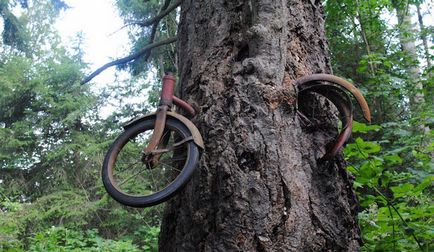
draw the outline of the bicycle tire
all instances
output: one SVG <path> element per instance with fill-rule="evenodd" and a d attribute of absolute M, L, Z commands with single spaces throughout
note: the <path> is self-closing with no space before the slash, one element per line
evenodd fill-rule
<path fill-rule="evenodd" d="M 173 168 L 170 175 L 167 173 L 166 168 L 157 168 L 153 161 L 143 161 L 142 152 L 147 143 L 139 137 L 149 138 L 152 132 L 144 133 L 153 130 L 155 122 L 155 118 L 148 118 L 133 125 L 125 130 L 113 143 L 109 149 L 104 159 L 102 170 L 102 178 L 104 186 L 109 195 L 117 201 L 122 204 L 133 207 L 146 207 L 155 205 L 163 202 L 169 199 L 182 189 L 191 178 L 199 160 L 199 149 L 192 139 L 188 140 L 191 134 L 186 125 L 180 121 L 170 117 L 167 117 L 165 132 L 172 132 L 173 138 L 177 141 L 172 147 L 181 142 L 183 150 L 179 146 L 175 157 L 176 150 L 172 157 L 167 156 L 173 160 L 170 166 L 160 160 L 164 154 L 158 155 L 157 165 L 162 164 L 161 167 L 168 166 Z M 127 183 L 123 181 L 119 183 L 118 179 L 123 178 L 122 168 L 125 172 L 135 166 L 139 167 L 140 174 L 127 175 L 139 181 L 139 183 L 131 183 L 127 181 L 131 187 L 145 188 L 149 188 L 149 192 L 144 189 L 143 193 L 132 192 L 122 187 Z M 169 182 L 154 179 L 154 171 L 159 171 L 164 176 L 169 175 L 173 180 L 165 179 Z M 138 178 L 146 172 L 151 176 L 152 183 L 143 178 Z M 128 160 L 125 164 L 121 162 L 121 158 L 125 158 Z M 131 166 L 128 162 L 130 159 L 134 162 Z M 173 162 L 179 162 L 176 169 Z M 131 154 L 129 149 L 135 149 Z M 162 150 L 167 149 L 165 145 Z M 161 187 L 158 183 L 162 183 Z"/>

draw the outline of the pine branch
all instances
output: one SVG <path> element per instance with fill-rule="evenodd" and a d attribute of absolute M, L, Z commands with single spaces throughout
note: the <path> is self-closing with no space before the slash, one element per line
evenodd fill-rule
<path fill-rule="evenodd" d="M 159 23 L 162 18 L 162 17 L 154 20 L 151 30 L 151 34 L 149 37 L 150 44 L 151 43 L 153 43 L 155 39 L 156 34 L 158 29 Z M 169 5 L 171 0 L 166 0 L 160 10 L 160 13 L 157 17 L 166 12 L 166 10 L 170 10 Z M 147 62 L 151 54 L 151 51 L 148 51 L 144 56 L 144 61 Z M 179 2 L 178 6 L 183 0 L 179 0 L 178 2 L 173 5 L 175 5 Z M 169 13 L 170 13 L 169 11 L 166 15 Z M 164 14 L 163 18 L 165 16 Z"/>
<path fill-rule="evenodd" d="M 173 4 L 169 6 L 168 5 L 170 2 L 170 0 L 167 0 L 163 7 L 158 15 L 150 19 L 140 23 L 137 24 L 144 27 L 145 27 L 160 21 L 163 18 L 173 11 L 173 10 L 179 6 L 180 6 L 183 1 L 184 0 L 179 0 L 177 1 Z"/>
<path fill-rule="evenodd" d="M 130 20 L 132 21 L 127 21 L 127 24 L 126 24 L 117 30 L 118 31 L 123 29 L 129 26 L 136 25 L 143 27 L 149 26 L 153 24 L 158 24 L 158 22 L 169 14 L 183 2 L 183 0 L 179 0 L 173 4 L 169 6 L 170 0 L 167 0 L 163 5 L 163 6 L 158 15 L 144 21 L 136 21 Z"/>
<path fill-rule="evenodd" d="M 113 66 L 118 65 L 124 64 L 137 58 L 145 54 L 144 60 L 147 61 L 150 56 L 150 53 L 152 49 L 163 45 L 173 43 L 178 39 L 174 37 L 155 43 L 154 42 L 159 23 L 160 20 L 166 16 L 177 7 L 181 4 L 183 0 L 178 0 L 173 4 L 169 6 L 171 0 L 166 0 L 160 10 L 158 15 L 150 19 L 145 21 L 140 24 L 142 26 L 148 26 L 152 24 L 151 34 L 149 38 L 149 44 L 143 48 L 139 51 L 126 57 L 119 59 L 115 60 L 104 65 L 96 70 L 83 80 L 82 79 L 81 84 L 86 84 L 95 77 L 108 68 Z"/>
<path fill-rule="evenodd" d="M 139 51 L 123 58 L 118 59 L 108 63 L 104 65 L 96 70 L 83 80 L 82 80 L 81 84 L 85 84 L 87 83 L 102 72 L 108 68 L 113 66 L 120 65 L 121 65 L 138 58 L 146 53 L 147 53 L 154 48 L 158 47 L 175 42 L 177 39 L 177 37 L 173 37 L 162 41 L 154 43 L 151 43 L 144 47 Z"/>

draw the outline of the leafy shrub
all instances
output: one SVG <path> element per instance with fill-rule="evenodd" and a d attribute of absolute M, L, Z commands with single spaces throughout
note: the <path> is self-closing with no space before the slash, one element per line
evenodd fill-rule
<path fill-rule="evenodd" d="M 39 251 L 43 252 L 48 251 L 123 251 L 128 252 L 141 251 L 137 246 L 133 245 L 131 240 L 124 240 L 116 241 L 108 239 L 104 239 L 98 235 L 96 229 L 88 230 L 84 232 L 69 229 L 62 227 L 50 227 L 52 228 L 36 234 L 31 240 L 29 251 Z"/>
<path fill-rule="evenodd" d="M 426 153 L 430 153 L 430 145 L 421 145 L 419 132 L 412 132 L 402 125 L 396 124 L 397 129 L 390 128 L 388 123 L 388 130 L 383 129 L 388 139 L 397 139 L 392 143 L 385 140 L 373 141 L 365 141 L 359 137 L 355 139 L 354 143 L 348 144 L 344 151 L 346 158 L 351 160 L 352 165 L 347 168 L 355 177 L 354 185 L 358 194 L 362 210 L 359 215 L 364 243 L 363 251 L 431 251 L 434 240 L 434 206 L 432 202 L 432 187 L 434 179 L 432 172 L 432 158 Z M 381 128 L 377 126 L 369 126 L 356 123 L 353 132 L 364 133 Z M 393 136 L 389 134 L 397 134 L 398 136 Z"/>

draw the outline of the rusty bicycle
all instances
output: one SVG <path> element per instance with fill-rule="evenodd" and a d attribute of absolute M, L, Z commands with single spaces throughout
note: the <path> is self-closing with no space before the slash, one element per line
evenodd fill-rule
<path fill-rule="evenodd" d="M 104 159 L 102 171 L 102 180 L 107 192 L 116 200 L 122 204 L 134 207 L 148 207 L 164 202 L 181 190 L 190 179 L 196 167 L 200 157 L 200 152 L 204 147 L 202 138 L 199 131 L 191 121 L 185 117 L 172 111 L 173 104 L 184 110 L 191 118 L 197 113 L 191 105 L 174 95 L 174 89 L 176 80 L 172 73 L 167 73 L 163 78 L 159 107 L 155 113 L 136 118 L 123 125 L 124 131 L 111 145 Z"/>
<path fill-rule="evenodd" d="M 319 159 L 324 160 L 329 160 L 338 154 L 351 135 L 353 124 L 353 106 L 351 102 L 351 97 L 347 94 L 350 94 L 354 97 L 362 112 L 363 116 L 366 121 L 371 122 L 371 115 L 369 107 L 362 93 L 350 82 L 340 77 L 329 74 L 311 74 L 295 80 L 293 84 L 297 92 L 297 109 L 304 95 L 314 93 L 322 96 L 334 104 L 337 110 L 342 124 L 341 129 L 337 137 L 333 137 L 333 140 L 328 144 L 329 146 L 324 155 Z M 307 124 L 312 123 L 310 119 L 301 113 L 299 113 L 301 121 L 305 121 Z"/>
<path fill-rule="evenodd" d="M 116 200 L 122 204 L 134 207 L 148 207 L 164 202 L 173 196 L 183 188 L 190 179 L 197 165 L 204 146 L 202 136 L 194 124 L 186 117 L 172 111 L 173 104 L 183 110 L 191 117 L 196 116 L 196 111 L 190 104 L 175 96 L 174 91 L 176 80 L 172 73 L 168 73 L 163 77 L 162 88 L 159 105 L 155 113 L 136 118 L 123 125 L 124 131 L 111 145 L 104 159 L 102 171 L 102 179 L 107 192 Z M 329 147 L 321 159 L 329 160 L 335 156 L 349 138 L 351 133 L 353 122 L 353 109 L 349 93 L 354 97 L 361 109 L 366 120 L 370 121 L 371 117 L 368 105 L 362 94 L 354 85 L 339 77 L 328 74 L 313 74 L 295 80 L 293 84 L 297 93 L 297 107 L 301 104 L 302 96 L 311 93 L 320 95 L 332 102 L 337 109 L 342 125 L 342 129 L 329 145 Z M 310 122 L 309 118 L 300 112 L 300 119 Z"/>

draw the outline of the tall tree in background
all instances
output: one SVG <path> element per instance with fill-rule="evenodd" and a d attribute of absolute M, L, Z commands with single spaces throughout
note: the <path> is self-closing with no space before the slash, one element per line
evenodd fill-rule
<path fill-rule="evenodd" d="M 7 12 L 7 17 L 15 21 L 14 26 L 19 27 L 17 32 L 21 36 L 12 36 L 7 30 L 7 18 L 3 19 L 5 23 L 4 34 L 10 34 L 4 38 L 3 53 L 0 60 L 0 70 L 2 74 L 0 81 L 1 92 L 0 97 L 1 104 L 0 119 L 2 142 L 0 149 L 1 160 L 0 165 L 4 176 L 9 170 L 13 175 L 6 182 L 14 181 L 24 176 L 30 190 L 24 194 L 29 196 L 39 191 L 41 184 L 52 183 L 60 176 L 52 176 L 61 170 L 55 168 L 66 167 L 70 159 L 64 155 L 69 151 L 64 143 L 72 140 L 81 129 L 81 119 L 84 115 L 87 105 L 92 99 L 83 89 L 76 85 L 81 77 L 80 68 L 82 64 L 80 57 L 70 54 L 60 44 L 60 37 L 53 31 L 52 24 L 64 6 L 56 7 L 52 1 L 33 1 L 28 4 L 26 0 L 25 9 L 19 17 L 10 18 L 11 13 Z"/>
<path fill-rule="evenodd" d="M 60 1 L 34 0 L 26 3 L 14 19 L 21 35 L 17 37 L 8 36 L 1 45 L 0 68 L 0 210 L 0 250 L 7 250 L 11 244 L 29 244 L 27 238 L 42 229 L 52 226 L 49 221 L 37 221 L 45 218 L 41 215 L 31 218 L 23 217 L 28 213 L 23 213 L 13 216 L 14 211 L 4 205 L 11 203 L 26 203 L 26 209 L 30 212 L 41 205 L 45 208 L 55 207 L 59 208 L 62 204 L 62 195 L 69 195 L 68 201 L 80 205 L 75 199 L 83 197 L 76 190 L 82 190 L 83 184 L 89 182 L 91 172 L 84 168 L 95 167 L 90 161 L 93 154 L 89 147 L 96 135 L 89 132 L 90 125 L 84 121 L 94 112 L 89 108 L 96 98 L 89 92 L 87 87 L 80 86 L 79 82 L 82 77 L 80 69 L 84 66 L 79 50 L 69 50 L 63 46 L 53 24 L 64 5 L 56 6 Z M 40 213 L 48 212 L 52 221 L 66 218 L 63 213 L 53 214 L 53 212 L 42 210 L 35 210 Z M 46 202 L 38 206 L 37 201 L 45 197 Z M 12 8 L 14 4 L 10 3 L 2 6 Z M 23 237 L 19 243 L 17 237 Z M 55 200 L 56 204 L 48 203 Z M 8 0 L 1 3 L 7 4 Z"/>
<path fill-rule="evenodd" d="M 402 111 L 402 103 L 401 99 L 384 99 L 390 94 L 403 87 L 400 86 L 382 85 L 378 83 L 390 83 L 392 78 L 391 74 L 391 70 L 393 63 L 384 56 L 388 54 L 388 50 L 390 35 L 386 24 L 382 18 L 382 13 L 387 7 L 387 1 L 328 1 L 326 4 L 326 12 L 327 18 L 326 27 L 330 44 L 333 68 L 336 74 L 354 80 L 356 84 L 364 84 L 360 87 L 365 91 L 373 112 L 373 120 L 377 123 L 389 120 Z"/>
<path fill-rule="evenodd" d="M 407 57 L 408 67 L 407 67 L 408 80 L 412 82 L 414 91 L 412 92 L 411 97 L 413 110 L 416 114 L 421 110 L 416 108 L 423 106 L 425 101 L 423 91 L 423 85 L 421 81 L 421 72 L 416 45 L 417 34 L 413 23 L 412 22 L 412 14 L 410 8 L 410 1 L 406 0 L 391 0 L 394 7 L 398 21 L 398 27 L 399 37 L 401 49 L 405 57 Z"/>
<path fill-rule="evenodd" d="M 432 222 L 431 193 L 427 187 L 433 181 L 432 170 L 433 135 L 432 126 L 434 115 L 432 103 L 432 67 L 428 66 L 431 55 L 427 42 L 433 39 L 429 32 L 433 27 L 421 25 L 421 30 L 415 29 L 410 20 L 418 20 L 423 25 L 424 14 L 430 11 L 430 1 L 341 1 L 331 0 L 326 2 L 327 24 L 327 31 L 332 53 L 332 64 L 336 74 L 352 79 L 364 90 L 374 112 L 374 126 L 358 125 L 354 127 L 355 143 L 348 144 L 345 153 L 351 165 L 347 169 L 356 176 L 355 185 L 361 206 L 359 218 L 365 243 L 363 249 L 370 251 L 421 251 L 430 250 L 433 238 L 429 230 Z M 424 6 L 416 19 L 413 4 Z M 420 99 L 415 99 L 419 94 L 419 98 L 430 97 L 425 103 Z M 423 56 L 418 56 L 420 51 L 424 52 Z"/>

